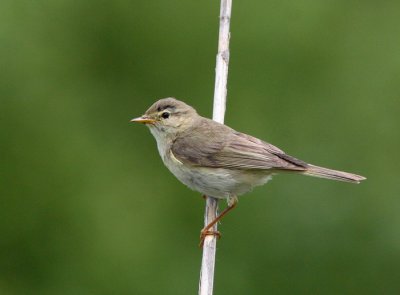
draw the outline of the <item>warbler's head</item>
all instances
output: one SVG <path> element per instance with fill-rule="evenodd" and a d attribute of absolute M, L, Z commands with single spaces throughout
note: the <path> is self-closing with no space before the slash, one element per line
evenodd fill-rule
<path fill-rule="evenodd" d="M 195 109 L 185 103 L 174 98 L 163 98 L 154 103 L 145 113 L 145 114 L 140 117 L 132 119 L 131 121 L 145 124 L 149 127 L 154 135 L 161 134 L 167 135 L 176 134 L 185 130 L 191 126 L 194 120 L 198 115 Z"/>

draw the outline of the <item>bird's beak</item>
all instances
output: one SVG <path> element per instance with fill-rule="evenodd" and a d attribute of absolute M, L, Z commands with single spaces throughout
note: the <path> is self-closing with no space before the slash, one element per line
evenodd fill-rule
<path fill-rule="evenodd" d="M 141 117 L 135 118 L 131 120 L 131 122 L 135 122 L 145 124 L 154 124 L 155 122 L 155 120 L 150 118 L 145 115 L 144 115 Z"/>

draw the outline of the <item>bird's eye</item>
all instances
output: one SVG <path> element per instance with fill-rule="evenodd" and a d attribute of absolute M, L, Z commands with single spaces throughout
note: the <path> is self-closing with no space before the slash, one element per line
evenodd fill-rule
<path fill-rule="evenodd" d="M 163 112 L 161 116 L 163 116 L 161 117 L 165 119 L 169 118 L 170 114 L 169 112 Z"/>

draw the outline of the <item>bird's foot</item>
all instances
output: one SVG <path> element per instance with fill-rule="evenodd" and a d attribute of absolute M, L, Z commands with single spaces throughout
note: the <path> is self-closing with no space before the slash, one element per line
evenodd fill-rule
<path fill-rule="evenodd" d="M 200 234 L 200 240 L 199 247 L 202 248 L 204 244 L 204 239 L 205 241 L 206 236 L 211 235 L 216 236 L 219 240 L 221 237 L 221 233 L 218 231 L 211 230 L 207 229 L 203 229 Z"/>

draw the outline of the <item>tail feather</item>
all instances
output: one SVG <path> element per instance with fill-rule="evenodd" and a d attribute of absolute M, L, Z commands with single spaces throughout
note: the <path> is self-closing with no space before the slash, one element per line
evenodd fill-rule
<path fill-rule="evenodd" d="M 362 176 L 346 172 L 334 170 L 309 164 L 308 165 L 306 169 L 303 173 L 303 174 L 312 176 L 317 177 L 335 180 L 353 183 L 361 183 L 359 182 L 366 179 L 366 178 Z"/>

